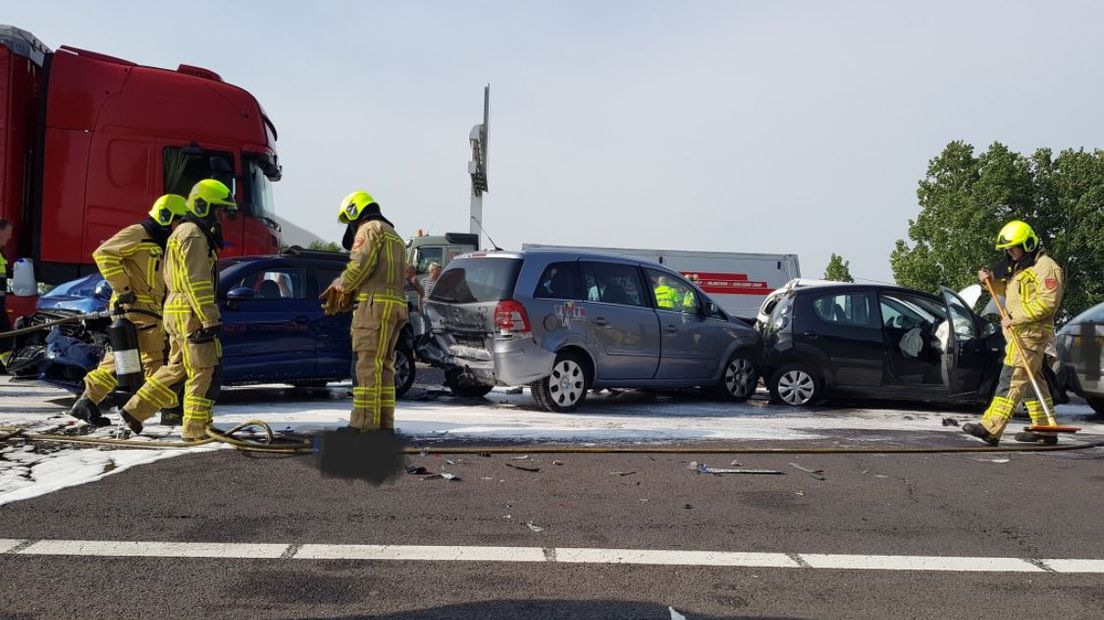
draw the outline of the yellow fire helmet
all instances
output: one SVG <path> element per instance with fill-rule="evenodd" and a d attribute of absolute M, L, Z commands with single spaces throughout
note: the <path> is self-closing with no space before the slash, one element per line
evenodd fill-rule
<path fill-rule="evenodd" d="M 357 220 L 368 206 L 376 202 L 372 195 L 362 189 L 349 194 L 343 199 L 339 208 L 338 221 L 344 225 Z"/>
<path fill-rule="evenodd" d="M 1019 220 L 1013 220 L 1004 226 L 998 235 L 996 245 L 996 249 L 1003 250 L 1022 245 L 1025 252 L 1034 252 L 1039 246 L 1039 239 L 1031 226 L 1024 222 Z"/>
<path fill-rule="evenodd" d="M 180 217 L 184 216 L 187 212 L 187 205 L 185 197 L 175 194 L 167 194 L 158 198 L 153 204 L 149 212 L 149 216 L 161 226 L 166 227 Z"/>
<path fill-rule="evenodd" d="M 206 218 L 211 212 L 212 207 L 216 208 L 222 207 L 231 212 L 236 212 L 236 205 L 231 190 L 223 183 L 214 179 L 204 179 L 193 185 L 186 202 L 188 211 L 200 218 Z"/>

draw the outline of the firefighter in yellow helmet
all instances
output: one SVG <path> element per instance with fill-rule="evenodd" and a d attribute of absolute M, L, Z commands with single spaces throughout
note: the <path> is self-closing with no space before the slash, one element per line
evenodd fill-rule
<path fill-rule="evenodd" d="M 165 282 L 160 273 L 166 244 L 174 223 L 186 214 L 186 200 L 179 195 L 167 194 L 155 200 L 146 219 L 121 230 L 94 250 L 93 258 L 100 272 L 113 289 L 111 308 L 125 311 L 125 315 L 137 328 L 139 352 L 144 373 L 148 378 L 163 365 L 165 356 L 165 336 L 161 320 L 162 307 L 165 295 Z M 99 404 L 117 388 L 115 360 L 112 352 L 108 350 L 98 367 L 87 373 L 84 380 L 85 390 L 70 411 L 70 415 L 100 426 L 107 425 L 109 421 L 100 413 Z"/>
<path fill-rule="evenodd" d="M 394 429 L 395 404 L 394 353 L 401 327 L 407 320 L 407 304 L 403 294 L 405 263 L 405 244 L 390 222 L 381 213 L 379 205 L 371 195 L 363 191 L 355 191 L 341 201 L 338 220 L 348 227 L 342 243 L 350 253 L 350 260 L 344 271 L 330 287 L 353 295 L 356 303 L 352 323 L 352 342 L 354 361 L 353 406 L 348 429 L 363 432 Z"/>
<path fill-rule="evenodd" d="M 1065 276 L 1058 264 L 1047 255 L 1033 229 L 1025 222 L 1014 220 L 1003 227 L 998 236 L 996 248 L 1006 252 L 1009 266 L 1004 274 L 994 274 L 988 269 L 979 270 L 978 277 L 981 282 L 991 281 L 995 293 L 1006 298 L 1007 319 L 1002 320 L 1006 343 L 1004 364 L 994 397 L 979 423 L 963 424 L 963 431 L 996 446 L 1018 403 L 1024 402 L 1033 424 L 1047 425 L 1046 414 L 1032 387 L 1024 363 L 1028 364 L 1035 375 L 1047 407 L 1053 412 L 1053 401 L 1041 372 L 1046 348 L 1054 338 L 1054 318 L 1062 299 Z M 1054 444 L 1058 441 L 1055 434 L 1025 431 L 1016 434 L 1015 439 L 1021 442 Z M 1024 347 L 1021 352 L 1016 345 L 1011 333 L 1016 334 Z"/>
<path fill-rule="evenodd" d="M 147 379 L 144 385 L 126 404 L 120 412 L 124 420 L 134 433 L 141 433 L 143 422 L 159 409 L 178 405 L 175 385 L 184 382 L 182 438 L 187 442 L 203 439 L 212 417 L 212 409 L 221 387 L 221 345 L 219 341 L 221 318 L 216 302 L 217 276 L 217 252 L 221 248 L 220 211 L 236 211 L 231 190 L 218 180 L 204 179 L 193 185 L 186 202 L 187 213 L 175 227 L 167 242 L 165 262 L 162 272 L 167 288 L 167 295 L 164 307 L 164 322 L 169 342 L 168 362 Z"/>

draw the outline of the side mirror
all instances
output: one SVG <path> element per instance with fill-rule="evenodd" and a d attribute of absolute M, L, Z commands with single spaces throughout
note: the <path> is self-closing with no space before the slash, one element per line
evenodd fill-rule
<path fill-rule="evenodd" d="M 239 287 L 229 291 L 226 296 L 228 309 L 237 309 L 238 305 L 243 301 L 255 298 L 257 293 L 252 289 L 247 287 Z"/>

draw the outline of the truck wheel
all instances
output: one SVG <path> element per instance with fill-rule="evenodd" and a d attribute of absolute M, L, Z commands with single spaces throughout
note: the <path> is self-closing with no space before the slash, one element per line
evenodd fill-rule
<path fill-rule="evenodd" d="M 408 347 L 400 346 L 395 349 L 394 354 L 396 398 L 402 398 L 409 390 L 415 381 L 416 373 L 415 361 L 413 352 Z"/>
<path fill-rule="evenodd" d="M 455 396 L 467 398 L 482 398 L 492 390 L 493 386 L 473 384 L 461 383 L 459 379 L 460 373 L 459 369 L 447 369 L 445 372 L 445 384 Z"/>
<path fill-rule="evenodd" d="M 790 406 L 797 407 L 816 405 L 823 400 L 825 391 L 823 382 L 818 372 L 803 364 L 787 365 L 773 374 L 769 382 L 769 388 L 772 398 Z"/>
<path fill-rule="evenodd" d="M 531 389 L 535 400 L 539 406 L 547 411 L 557 413 L 573 411 L 585 401 L 589 388 L 589 364 L 580 354 L 565 351 L 557 356 L 550 375 L 531 384 Z"/>
<path fill-rule="evenodd" d="M 734 402 L 747 402 L 755 392 L 758 382 L 758 372 L 752 360 L 744 352 L 736 351 L 729 359 L 723 371 L 721 383 L 715 387 L 714 392 L 723 399 Z"/>

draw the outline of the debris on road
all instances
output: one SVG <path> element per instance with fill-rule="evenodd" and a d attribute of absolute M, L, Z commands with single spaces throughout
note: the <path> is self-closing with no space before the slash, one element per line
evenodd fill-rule
<path fill-rule="evenodd" d="M 672 607 L 669 606 L 670 620 L 687 620 L 686 616 L 685 616 L 678 612 Z"/>
<path fill-rule="evenodd" d="M 518 456 L 510 457 L 511 460 L 519 460 L 517 461 L 523 460 L 527 460 L 529 459 L 529 455 L 520 455 L 522 456 Z"/>
<path fill-rule="evenodd" d="M 556 466 L 560 466 L 564 465 L 564 462 L 558 460 L 554 460 L 553 462 L 552 460 L 552 464 Z"/>
<path fill-rule="evenodd" d="M 406 474 L 417 475 L 424 475 L 431 473 L 423 466 L 412 466 L 414 465 L 405 467 Z"/>
<path fill-rule="evenodd" d="M 698 470 L 699 465 L 697 461 L 690 461 L 687 466 L 687 469 L 694 471 Z"/>
<path fill-rule="evenodd" d="M 530 521 L 531 522 L 526 522 L 526 524 L 531 531 L 536 532 L 541 532 L 545 529 L 542 527 L 540 527 L 534 524 Z"/>
<path fill-rule="evenodd" d="M 512 468 L 524 471 L 531 472 L 539 472 L 541 468 L 537 467 L 529 467 L 508 462 L 506 462 L 505 465 Z"/>
<path fill-rule="evenodd" d="M 711 468 L 707 465 L 703 463 L 698 466 L 696 471 L 700 474 L 710 474 L 714 475 L 733 474 L 768 475 L 785 475 L 782 471 L 766 469 L 725 469 Z"/>
<path fill-rule="evenodd" d="M 730 464 L 731 467 L 741 467 L 743 463 L 738 462 L 737 460 L 733 460 Z"/>
<path fill-rule="evenodd" d="M 807 473 L 815 479 L 823 481 L 826 480 L 823 470 L 817 469 L 816 470 L 807 468 L 800 465 L 796 463 L 791 462 L 790 465 L 796 469 Z"/>
<path fill-rule="evenodd" d="M 636 474 L 638 472 L 634 471 L 613 471 L 615 472 L 610 472 L 610 475 L 622 476 L 622 477 Z"/>
<path fill-rule="evenodd" d="M 960 423 L 954 418 L 947 417 L 942 419 L 942 425 L 945 427 L 953 426 L 954 427 L 959 427 Z"/>
<path fill-rule="evenodd" d="M 445 472 L 440 472 L 442 473 L 432 474 L 425 477 L 424 480 L 435 479 L 443 479 L 447 481 L 461 481 L 460 477 L 454 474 Z"/>
<path fill-rule="evenodd" d="M 987 462 L 999 464 L 1003 464 L 1011 462 L 1009 458 L 974 458 L 975 461 L 983 462 Z"/>

